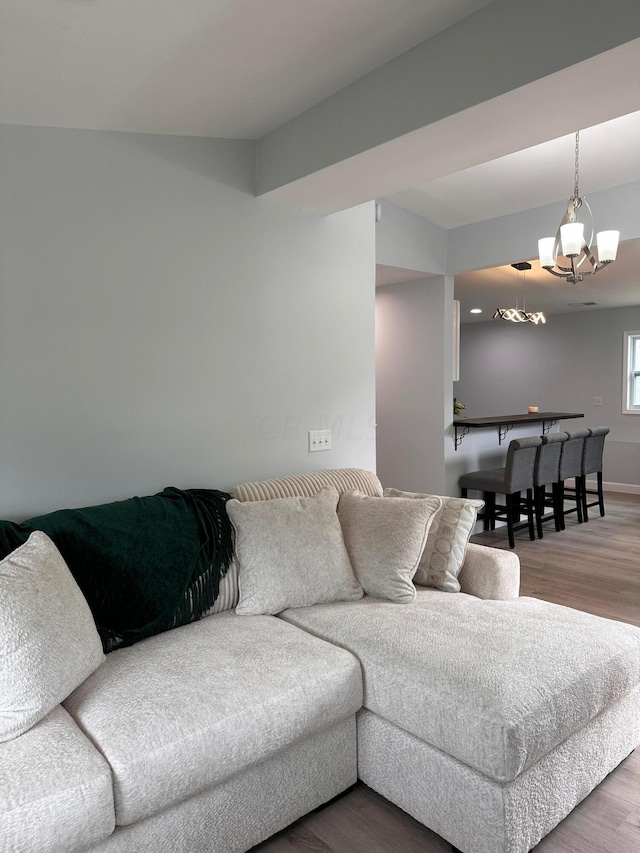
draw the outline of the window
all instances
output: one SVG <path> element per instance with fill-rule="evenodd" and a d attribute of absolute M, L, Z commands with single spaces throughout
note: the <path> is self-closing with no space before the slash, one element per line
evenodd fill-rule
<path fill-rule="evenodd" d="M 623 380 L 623 414 L 640 414 L 640 331 L 624 332 L 624 357 Z"/>

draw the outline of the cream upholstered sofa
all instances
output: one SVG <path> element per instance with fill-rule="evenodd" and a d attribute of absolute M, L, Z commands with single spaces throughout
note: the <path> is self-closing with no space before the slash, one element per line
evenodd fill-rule
<path fill-rule="evenodd" d="M 279 615 L 242 616 L 233 612 L 238 599 L 238 573 L 232 566 L 210 617 L 113 652 L 61 705 L 23 735 L 0 745 L 0 849 L 9 853 L 115 853 L 244 851 L 348 788 L 358 777 L 466 853 L 524 853 L 548 832 L 633 749 L 640 738 L 640 630 L 532 599 L 518 598 L 519 566 L 516 554 L 469 544 L 457 594 L 421 587 L 413 604 L 402 605 L 372 597 L 287 609 Z M 382 498 L 380 482 L 368 472 L 343 469 L 239 486 L 233 492 L 241 502 L 315 493 L 325 484 Z"/>

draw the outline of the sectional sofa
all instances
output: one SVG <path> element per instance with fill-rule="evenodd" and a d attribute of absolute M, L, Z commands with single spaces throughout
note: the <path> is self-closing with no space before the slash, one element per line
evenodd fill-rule
<path fill-rule="evenodd" d="M 238 559 L 224 578 L 218 598 L 207 617 L 104 655 L 78 600 L 66 606 L 67 620 L 74 619 L 74 661 L 88 673 L 64 700 L 25 731 L 0 743 L 0 850 L 9 853 L 242 853 L 347 789 L 359 778 L 465 853 L 525 853 L 571 811 L 640 741 L 640 629 L 519 595 L 519 564 L 516 554 L 466 543 L 474 517 L 474 504 L 384 492 L 375 475 L 350 468 L 237 486 L 228 511 L 236 527 Z M 277 575 L 286 561 L 279 550 L 283 537 L 301 549 L 305 586 L 296 592 L 297 578 Z M 426 519 L 424 530 L 395 566 L 400 515 Z M 343 553 L 328 565 L 323 544 L 307 526 L 319 499 L 328 524 L 322 535 Z M 22 551 L 25 564 L 34 556 L 45 566 L 57 559 L 48 537 L 35 533 Z M 468 524 L 462 541 L 447 540 L 447 524 L 457 529 L 465 512 Z M 389 561 L 397 569 L 393 579 L 368 571 Z M 0 581 L 12 571 L 9 557 L 0 564 Z M 296 605 L 280 609 L 279 595 L 292 596 Z M 299 606 L 309 589 L 316 603 Z M 340 599 L 324 591 L 339 588 Z M 431 546 L 430 565 L 422 562 Z"/>

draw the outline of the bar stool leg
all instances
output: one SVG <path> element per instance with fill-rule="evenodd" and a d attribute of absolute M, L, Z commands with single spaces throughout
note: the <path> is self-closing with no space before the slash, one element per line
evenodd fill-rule
<path fill-rule="evenodd" d="M 514 495 L 505 495 L 506 501 L 507 526 L 508 532 L 508 540 L 511 548 L 515 548 L 514 533 L 513 527 L 515 511 L 514 510 Z"/>
<path fill-rule="evenodd" d="M 586 490 L 586 475 L 582 475 L 580 478 L 581 498 L 582 510 L 582 517 L 584 522 L 588 522 L 587 488 Z"/>
<path fill-rule="evenodd" d="M 560 532 L 563 528 L 563 515 L 562 517 L 563 508 L 560 496 L 560 483 L 554 483 L 552 486 L 552 503 L 553 507 L 554 521 L 556 532 Z"/>
<path fill-rule="evenodd" d="M 491 492 L 484 492 L 483 497 L 485 504 L 483 522 L 483 531 L 490 531 L 495 529 L 495 493 Z"/>
<path fill-rule="evenodd" d="M 543 539 L 542 519 L 544 512 L 545 490 L 545 486 L 534 486 L 534 502 L 536 521 L 537 532 L 538 538 Z"/>
<path fill-rule="evenodd" d="M 597 471 L 597 484 L 599 507 L 601 517 L 604 517 L 605 513 L 604 503 L 603 484 L 603 476 L 602 471 Z"/>
<path fill-rule="evenodd" d="M 583 515 L 584 487 L 583 488 L 584 478 L 581 476 L 575 478 L 575 490 L 576 506 L 578 521 L 578 523 L 582 523 L 586 520 Z"/>
<path fill-rule="evenodd" d="M 527 489 L 526 505 L 530 540 L 535 540 L 534 517 L 533 490 L 531 489 Z"/>
<path fill-rule="evenodd" d="M 514 523 L 518 523 L 521 518 L 521 511 L 522 501 L 520 492 L 513 492 L 513 510 L 514 514 L 513 519 Z"/>

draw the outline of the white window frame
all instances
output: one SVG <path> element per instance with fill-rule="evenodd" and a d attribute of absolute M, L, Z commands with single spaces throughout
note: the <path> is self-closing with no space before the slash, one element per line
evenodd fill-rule
<path fill-rule="evenodd" d="M 638 359 L 638 363 L 634 363 L 634 353 L 636 341 L 640 339 L 640 331 L 624 332 L 623 357 L 623 375 L 622 414 L 640 414 L 640 405 L 632 405 L 632 389 L 634 378 L 640 376 L 640 359 Z"/>

